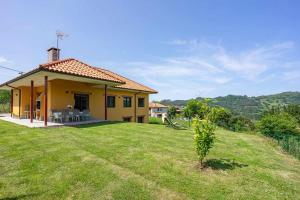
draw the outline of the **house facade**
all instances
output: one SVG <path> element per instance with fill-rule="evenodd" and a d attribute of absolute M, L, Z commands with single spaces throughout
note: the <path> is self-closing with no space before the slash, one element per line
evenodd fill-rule
<path fill-rule="evenodd" d="M 151 102 L 149 104 L 149 116 L 154 117 L 155 117 L 163 119 L 167 117 L 168 106 L 163 105 L 159 103 Z"/>
<path fill-rule="evenodd" d="M 47 127 L 47 121 L 51 120 L 51 115 L 54 110 L 75 109 L 80 111 L 89 110 L 90 114 L 93 118 L 102 120 L 121 121 L 139 122 L 144 123 L 148 122 L 149 96 L 151 94 L 157 93 L 157 91 L 108 70 L 91 66 L 78 60 L 72 58 L 59 60 L 59 49 L 51 47 L 48 51 L 48 63 L 40 65 L 35 69 L 18 77 L 0 85 L 0 89 L 11 90 L 11 113 L 12 117 L 34 119 L 43 120 Z"/>

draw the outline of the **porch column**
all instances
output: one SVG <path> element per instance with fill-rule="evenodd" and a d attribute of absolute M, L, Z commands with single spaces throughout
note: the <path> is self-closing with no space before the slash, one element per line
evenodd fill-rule
<path fill-rule="evenodd" d="M 105 120 L 107 120 L 107 85 L 105 85 L 105 96 L 104 94 L 105 98 L 105 102 L 104 100 L 105 104 Z"/>
<path fill-rule="evenodd" d="M 136 95 L 137 95 L 135 92 L 134 97 L 134 122 L 137 122 L 137 113 L 136 115 L 137 111 L 135 110 L 137 110 L 136 99 Z"/>
<path fill-rule="evenodd" d="M 11 89 L 11 96 L 10 103 L 11 105 L 10 104 L 11 117 L 13 117 L 13 89 Z"/>
<path fill-rule="evenodd" d="M 31 80 L 30 95 L 30 123 L 33 123 L 33 100 L 34 88 L 34 84 L 33 80 Z"/>
<path fill-rule="evenodd" d="M 44 126 L 47 126 L 48 114 L 48 76 L 45 76 L 44 79 Z"/>

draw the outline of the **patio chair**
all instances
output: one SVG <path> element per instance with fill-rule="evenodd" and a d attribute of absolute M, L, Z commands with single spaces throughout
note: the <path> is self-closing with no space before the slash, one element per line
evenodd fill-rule
<path fill-rule="evenodd" d="M 89 110 L 83 110 L 82 114 L 83 120 L 90 120 L 91 116 Z"/>
<path fill-rule="evenodd" d="M 74 109 L 74 113 L 73 114 L 75 121 L 80 121 L 80 111 L 78 109 Z"/>
<path fill-rule="evenodd" d="M 29 114 L 30 116 L 30 106 L 29 105 L 25 105 L 25 110 L 24 111 L 25 115 L 25 119 L 29 119 L 30 118 Z"/>
<path fill-rule="evenodd" d="M 62 124 L 63 120 L 62 112 L 54 112 L 53 115 L 53 121 L 56 122 L 61 122 Z"/>
<path fill-rule="evenodd" d="M 68 120 L 73 122 L 73 121 L 77 120 L 75 119 L 74 110 L 70 109 L 69 109 L 68 112 Z"/>
<path fill-rule="evenodd" d="M 73 112 L 67 109 L 63 109 L 62 114 L 62 115 L 64 122 L 74 121 L 73 120 Z"/>
<path fill-rule="evenodd" d="M 180 129 L 183 127 L 181 125 L 175 122 L 172 122 L 171 119 L 167 118 L 165 118 L 165 121 L 168 127 L 171 127 L 175 129 Z"/>

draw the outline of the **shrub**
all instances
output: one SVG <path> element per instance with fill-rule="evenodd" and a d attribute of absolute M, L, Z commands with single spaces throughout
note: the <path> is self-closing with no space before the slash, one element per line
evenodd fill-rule
<path fill-rule="evenodd" d="M 295 130 L 297 126 L 297 120 L 292 116 L 285 112 L 280 112 L 282 113 L 274 114 L 268 114 L 262 117 L 258 124 L 259 131 L 263 134 L 267 136 L 272 137 L 277 139 L 281 138 L 284 134 L 292 134 L 296 132 Z"/>
<path fill-rule="evenodd" d="M 278 140 L 278 143 L 282 148 L 284 150 L 290 154 L 294 156 L 300 160 L 300 136 L 298 135 L 288 135 L 290 134 L 280 137 L 282 138 Z"/>
<path fill-rule="evenodd" d="M 241 116 L 236 116 L 234 117 L 232 116 L 229 121 L 228 126 L 228 127 L 230 130 L 238 132 L 243 131 L 248 131 L 256 129 L 254 124 L 251 120 L 245 117 Z"/>
<path fill-rule="evenodd" d="M 176 115 L 176 107 L 174 106 L 172 106 L 168 108 L 167 115 L 169 119 L 173 119 Z"/>
<path fill-rule="evenodd" d="M 215 137 L 214 133 L 215 129 L 215 127 L 212 123 L 207 120 L 201 120 L 198 118 L 194 118 L 193 122 L 194 132 L 194 142 L 196 150 L 200 162 L 201 168 L 203 165 L 203 160 L 207 155 L 209 152 L 209 151 L 213 146 L 214 141 Z"/>
<path fill-rule="evenodd" d="M 163 122 L 161 118 L 151 117 L 149 117 L 149 124 L 163 124 Z"/>
<path fill-rule="evenodd" d="M 208 118 L 217 125 L 222 127 L 227 128 L 229 127 L 229 122 L 232 116 L 231 112 L 228 110 L 222 107 L 212 107 L 208 115 Z"/>

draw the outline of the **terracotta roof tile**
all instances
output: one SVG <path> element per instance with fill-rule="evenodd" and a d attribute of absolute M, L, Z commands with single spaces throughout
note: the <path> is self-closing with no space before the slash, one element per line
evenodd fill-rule
<path fill-rule="evenodd" d="M 149 108 L 167 108 L 168 106 L 163 105 L 159 103 L 151 102 L 149 104 Z"/>
<path fill-rule="evenodd" d="M 67 59 L 66 59 L 39 65 L 41 66 L 39 67 L 49 71 L 58 72 L 74 75 L 84 76 L 85 77 L 114 82 L 119 83 L 124 83 L 124 82 L 101 71 L 97 70 L 93 67 L 89 65 L 75 59 L 71 58 Z"/>
<path fill-rule="evenodd" d="M 129 89 L 135 90 L 148 92 L 151 93 L 157 93 L 157 91 L 153 89 L 141 84 L 129 79 L 124 77 L 120 75 L 105 69 L 99 68 L 96 69 L 103 71 L 108 74 L 126 83 L 121 85 L 115 86 L 116 88 Z"/>
<path fill-rule="evenodd" d="M 74 75 L 84 76 L 85 77 L 92 78 L 120 83 L 120 85 L 114 86 L 114 87 L 122 89 L 127 89 L 147 92 L 152 93 L 156 93 L 158 92 L 146 86 L 131 80 L 115 73 L 108 70 L 91 66 L 75 59 L 71 58 L 67 59 L 66 59 L 39 65 L 41 66 L 39 67 L 49 71 L 58 72 Z"/>

